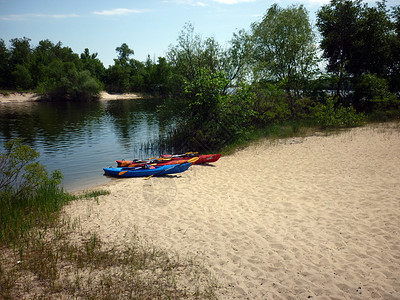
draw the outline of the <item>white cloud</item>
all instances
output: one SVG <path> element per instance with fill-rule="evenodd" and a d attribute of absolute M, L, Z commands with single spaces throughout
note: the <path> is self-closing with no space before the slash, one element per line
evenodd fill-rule
<path fill-rule="evenodd" d="M 330 2 L 330 0 L 309 0 L 307 1 L 303 1 L 305 2 L 309 2 L 314 4 L 318 4 L 322 6 L 323 5 L 329 4 Z"/>
<path fill-rule="evenodd" d="M 221 4 L 226 4 L 230 5 L 231 4 L 235 4 L 247 2 L 253 2 L 256 0 L 213 0 L 214 2 L 223 3 Z"/>
<path fill-rule="evenodd" d="M 184 5 L 197 6 L 205 7 L 209 5 L 205 3 L 200 1 L 190 0 L 173 0 L 171 1 L 163 1 L 167 3 L 170 2 L 172 2 L 178 4 Z"/>
<path fill-rule="evenodd" d="M 101 11 L 97 11 L 93 12 L 93 14 L 100 15 L 108 15 L 106 16 L 113 15 L 124 15 L 135 14 L 145 12 L 142 10 L 133 9 L 121 8 L 115 8 L 117 9 L 105 10 Z"/>
<path fill-rule="evenodd" d="M 16 14 L 4 15 L 0 16 L 0 20 L 11 21 L 22 21 L 27 19 L 36 18 L 49 18 L 58 19 L 71 18 L 78 17 L 78 15 L 76 14 L 49 14 L 35 13 L 31 13 L 29 14 Z"/>

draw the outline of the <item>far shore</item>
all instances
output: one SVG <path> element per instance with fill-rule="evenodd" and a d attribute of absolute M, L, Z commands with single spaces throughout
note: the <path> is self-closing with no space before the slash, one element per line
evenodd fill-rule
<path fill-rule="evenodd" d="M 41 99 L 41 95 L 31 92 L 24 92 L 20 93 L 16 92 L 12 92 L 7 94 L 1 93 L 0 94 L 0 103 L 11 102 L 23 102 L 40 101 Z M 138 99 L 143 98 L 143 95 L 136 93 L 121 93 L 111 94 L 107 92 L 103 91 L 100 93 L 100 97 L 99 100 L 110 100 L 133 99 Z"/>

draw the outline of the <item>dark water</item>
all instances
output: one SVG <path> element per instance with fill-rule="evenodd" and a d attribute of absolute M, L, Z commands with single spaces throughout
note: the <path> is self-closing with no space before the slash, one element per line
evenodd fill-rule
<path fill-rule="evenodd" d="M 65 103 L 38 102 L 20 103 L 0 103 L 0 150 L 3 150 L 4 142 L 16 137 L 22 138 L 24 143 L 30 146 L 40 153 L 40 162 L 46 166 L 49 172 L 58 169 L 64 174 L 63 186 L 68 191 L 74 191 L 83 189 L 110 181 L 110 178 L 103 176 L 103 167 L 116 166 L 116 159 L 148 158 L 159 155 L 158 138 L 167 132 L 169 125 L 161 122 L 156 113 L 156 106 L 163 100 L 151 99 L 134 99 L 132 100 L 117 100 L 82 103 L 69 102 Z"/>

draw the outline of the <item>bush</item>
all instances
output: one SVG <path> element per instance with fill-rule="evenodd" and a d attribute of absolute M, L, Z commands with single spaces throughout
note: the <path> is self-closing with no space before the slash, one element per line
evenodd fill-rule
<path fill-rule="evenodd" d="M 356 111 L 352 106 L 347 107 L 343 107 L 341 104 L 337 104 L 337 97 L 329 97 L 326 102 L 326 104 L 319 103 L 312 108 L 312 118 L 316 121 L 318 125 L 324 128 L 349 127 L 353 127 L 362 125 L 365 119 L 365 115 Z"/>
<path fill-rule="evenodd" d="M 398 111 L 400 107 L 400 101 L 395 94 L 390 92 L 389 87 L 388 81 L 385 79 L 372 74 L 367 74 L 362 76 L 355 86 L 355 97 L 360 106 L 366 111 L 383 112 L 389 114 L 394 111 Z"/>
<path fill-rule="evenodd" d="M 35 161 L 40 155 L 28 146 L 22 144 L 21 140 L 15 139 L 5 143 L 5 153 L 0 153 L 0 242 L 4 242 L 14 240 L 33 226 L 48 221 L 52 213 L 59 210 L 65 202 L 72 198 L 59 187 L 62 177 L 61 171 L 55 170 L 49 178 L 45 167 Z"/>

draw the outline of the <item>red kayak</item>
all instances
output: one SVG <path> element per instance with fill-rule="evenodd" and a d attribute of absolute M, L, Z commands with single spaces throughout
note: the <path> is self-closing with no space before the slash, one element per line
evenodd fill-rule
<path fill-rule="evenodd" d="M 118 167 L 140 167 L 146 165 L 162 166 L 165 165 L 179 164 L 184 163 L 188 161 L 188 159 L 175 160 L 169 159 L 159 159 L 155 160 L 150 160 L 146 161 L 138 160 L 132 161 L 120 160 L 116 160 Z"/>
<path fill-rule="evenodd" d="M 161 155 L 161 158 L 152 160 L 137 160 L 131 161 L 121 160 L 117 160 L 118 167 L 137 167 L 145 165 L 143 164 L 162 165 L 167 165 L 178 164 L 183 163 L 195 157 L 200 157 L 194 164 L 202 164 L 214 162 L 218 160 L 221 156 L 221 154 L 217 154 L 199 155 L 184 153 L 186 154 L 170 155 Z"/>
<path fill-rule="evenodd" d="M 162 158 L 170 158 L 173 160 L 179 160 L 184 159 L 188 160 L 191 158 L 195 157 L 199 157 L 199 159 L 194 163 L 197 164 L 201 164 L 215 162 L 221 157 L 221 154 L 217 154 L 199 155 L 188 154 L 184 153 L 186 154 L 172 155 L 161 155 Z"/>

